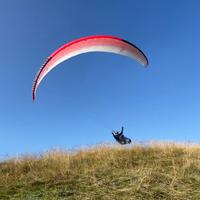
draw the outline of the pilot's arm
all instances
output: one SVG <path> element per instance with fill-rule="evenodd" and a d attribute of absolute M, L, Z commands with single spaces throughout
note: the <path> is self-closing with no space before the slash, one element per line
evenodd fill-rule
<path fill-rule="evenodd" d="M 121 134 L 123 134 L 124 129 L 123 125 L 120 133 Z"/>

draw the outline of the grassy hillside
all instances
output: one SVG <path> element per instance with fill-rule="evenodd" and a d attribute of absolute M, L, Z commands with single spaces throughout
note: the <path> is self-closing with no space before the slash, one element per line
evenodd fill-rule
<path fill-rule="evenodd" d="M 115 146 L 103 145 L 73 152 L 57 151 L 52 151 L 39 155 L 29 156 L 24 156 L 4 161 L 0 163 L 0 199 L 3 200 L 84 200 L 136 200 L 145 199 L 150 200 L 154 199 L 183 200 L 200 200 L 200 145 L 161 144 L 151 144 L 147 146 L 137 145 L 126 148 L 119 146 Z"/>

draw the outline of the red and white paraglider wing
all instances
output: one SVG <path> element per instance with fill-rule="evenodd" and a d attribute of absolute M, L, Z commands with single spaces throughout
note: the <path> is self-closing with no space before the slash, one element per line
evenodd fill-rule
<path fill-rule="evenodd" d="M 76 40 L 73 41 L 64 45 L 51 54 L 46 61 L 42 66 L 37 75 L 34 82 L 33 87 L 32 93 L 33 101 L 35 98 L 37 89 L 40 83 L 47 73 L 59 64 L 64 61 L 70 58 L 84 53 L 91 52 L 108 52 L 122 55 L 127 56 L 136 60 L 145 66 L 149 65 L 148 64 L 148 61 L 146 56 L 145 55 L 141 50 L 131 43 L 127 41 L 117 37 L 111 36 L 103 36 L 99 35 L 101 36 L 92 36 L 86 37 Z"/>

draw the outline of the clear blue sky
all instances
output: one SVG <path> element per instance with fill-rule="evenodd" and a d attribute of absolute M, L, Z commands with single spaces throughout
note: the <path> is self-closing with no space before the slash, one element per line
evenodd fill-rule
<path fill-rule="evenodd" d="M 166 1 L 154 0 L 68 0 L 50 1 L 32 0 L 0 0 L 0 51 L 1 55 L 0 80 L 0 156 L 44 151 L 56 147 L 69 149 L 104 142 L 113 142 L 111 133 L 112 129 L 120 129 L 124 124 L 126 135 L 137 141 L 160 140 L 185 141 L 200 142 L 200 136 L 200 52 L 200 2 L 196 0 L 186 1 L 170 0 Z M 36 73 L 45 59 L 57 48 L 63 44 L 77 38 L 97 34 L 114 35 L 126 39 L 140 47 L 146 53 L 150 63 L 149 68 L 145 69 L 136 62 L 128 58 L 112 54 L 100 53 L 93 53 L 81 55 L 63 63 L 49 74 L 42 83 L 39 88 L 36 101 L 33 105 L 31 97 L 32 83 Z"/>

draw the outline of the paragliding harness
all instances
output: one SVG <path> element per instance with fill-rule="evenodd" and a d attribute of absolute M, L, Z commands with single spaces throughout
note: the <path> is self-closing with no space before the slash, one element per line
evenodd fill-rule
<path fill-rule="evenodd" d="M 117 142 L 123 145 L 126 144 L 130 144 L 131 143 L 131 139 L 128 138 L 123 135 L 124 126 L 123 128 L 122 126 L 121 132 L 117 131 L 116 132 L 114 131 L 112 132 L 113 136 L 116 140 Z"/>

